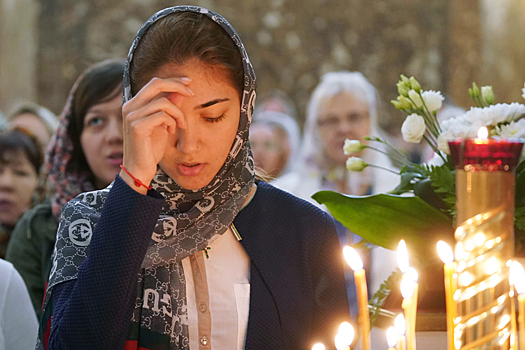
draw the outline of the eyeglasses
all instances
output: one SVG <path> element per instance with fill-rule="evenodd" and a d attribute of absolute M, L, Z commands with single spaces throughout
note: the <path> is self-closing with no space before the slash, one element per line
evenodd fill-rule
<path fill-rule="evenodd" d="M 354 127 L 359 125 L 365 122 L 369 122 L 369 115 L 364 113 L 351 113 L 344 117 L 332 115 L 325 117 L 320 117 L 317 122 L 318 128 L 329 129 L 335 129 L 340 127 L 345 122 Z"/>

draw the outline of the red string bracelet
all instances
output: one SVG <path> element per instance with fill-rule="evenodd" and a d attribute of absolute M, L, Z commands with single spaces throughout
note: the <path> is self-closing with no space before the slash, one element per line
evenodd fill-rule
<path fill-rule="evenodd" d="M 134 181 L 134 183 L 137 187 L 141 187 L 142 186 L 149 190 L 153 189 L 152 188 L 151 186 L 148 186 L 143 183 L 143 182 L 136 178 L 122 165 L 120 165 L 120 168 L 126 172 Z"/>

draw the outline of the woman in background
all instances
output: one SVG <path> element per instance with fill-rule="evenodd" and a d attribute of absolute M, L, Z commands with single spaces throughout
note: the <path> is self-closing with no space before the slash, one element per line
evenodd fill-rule
<path fill-rule="evenodd" d="M 4 258 L 6 254 L 6 250 L 11 237 L 13 229 L 24 213 L 34 205 L 34 195 L 37 189 L 39 182 L 39 174 L 42 163 L 42 157 L 41 152 L 38 146 L 38 141 L 30 136 L 23 130 L 0 131 L 0 258 Z"/>
<path fill-rule="evenodd" d="M 58 122 L 57 117 L 52 112 L 45 108 L 34 103 L 28 102 L 22 102 L 14 107 L 12 111 L 7 116 L 10 129 L 19 127 L 29 131 L 35 136 L 38 141 L 43 156 L 54 132 L 55 132 Z"/>
<path fill-rule="evenodd" d="M 276 180 L 272 184 L 312 203 L 319 206 L 311 197 L 315 193 L 322 190 L 331 190 L 350 195 L 367 195 L 392 191 L 399 183 L 399 176 L 386 171 L 370 167 L 361 172 L 349 172 L 346 168 L 346 161 L 349 156 L 344 154 L 343 147 L 346 139 L 358 140 L 366 144 L 364 137 L 369 135 L 380 136 L 378 124 L 378 110 L 375 87 L 360 73 L 356 72 L 340 71 L 325 74 L 312 94 L 308 107 L 306 124 L 301 152 L 292 172 Z M 369 291 L 372 295 L 377 291 L 381 283 L 385 281 L 396 266 L 394 253 L 380 247 L 374 247 L 365 262 L 368 266 L 370 281 Z M 362 153 L 350 155 L 361 157 L 368 163 L 387 168 L 393 169 L 390 160 L 386 155 L 366 148 Z M 357 243 L 362 238 L 351 233 L 339 223 L 337 223 L 338 234 L 342 245 Z M 353 303 L 355 290 L 352 271 L 347 271 L 347 289 L 353 315 L 357 309 L 357 305 Z"/>
<path fill-rule="evenodd" d="M 300 133 L 299 128 L 295 120 L 288 115 L 280 112 L 272 111 L 265 111 L 255 114 L 250 130 L 250 142 L 254 158 L 255 164 L 273 179 L 277 178 L 290 171 L 298 153 L 300 141 Z"/>
<path fill-rule="evenodd" d="M 68 201 L 84 191 L 104 188 L 112 182 L 119 171 L 122 163 L 122 120 L 121 103 L 122 97 L 121 88 L 124 65 L 124 60 L 108 60 L 95 65 L 87 69 L 78 80 L 72 90 L 62 114 L 59 124 L 47 151 L 46 164 L 48 171 L 48 177 L 55 193 L 51 198 L 26 213 L 15 228 L 7 253 L 6 259 L 12 262 L 23 278 L 27 286 L 35 311 L 40 315 L 46 283 L 51 266 L 51 256 L 55 242 L 56 233 L 62 208 Z"/>

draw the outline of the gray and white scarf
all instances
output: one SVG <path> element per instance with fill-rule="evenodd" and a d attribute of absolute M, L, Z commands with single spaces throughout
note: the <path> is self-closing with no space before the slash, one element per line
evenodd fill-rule
<path fill-rule="evenodd" d="M 164 337 L 169 336 L 171 349 L 189 349 L 186 289 L 186 281 L 181 261 L 185 258 L 206 247 L 212 238 L 227 231 L 252 189 L 255 176 L 254 165 L 248 139 L 248 132 L 255 100 L 255 74 L 241 40 L 231 25 L 217 13 L 195 6 L 178 6 L 161 10 L 148 19 L 138 32 L 129 51 L 123 82 L 123 101 L 128 101 L 132 98 L 130 82 L 130 65 L 135 50 L 144 33 L 159 19 L 177 12 L 191 12 L 200 13 L 212 19 L 229 35 L 241 54 L 244 70 L 244 88 L 241 100 L 240 120 L 236 137 L 225 163 L 211 182 L 204 188 L 197 190 L 183 189 L 160 168 L 151 184 L 156 191 L 163 195 L 167 203 L 158 220 L 143 262 L 137 285 L 137 300 L 131 322 L 136 327 L 146 328 Z M 98 221 L 111 186 L 105 189 L 81 194 L 65 206 L 57 236 L 46 300 L 47 305 L 53 287 L 59 283 L 77 278 L 78 269 L 84 258 L 88 255 L 92 229 Z"/>

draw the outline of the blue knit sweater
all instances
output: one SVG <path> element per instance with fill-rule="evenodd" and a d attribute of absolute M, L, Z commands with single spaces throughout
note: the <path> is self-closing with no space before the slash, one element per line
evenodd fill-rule
<path fill-rule="evenodd" d="M 241 211 L 234 222 L 243 237 L 242 243 L 251 260 L 250 282 L 251 286 L 250 307 L 245 349 L 310 349 L 314 341 L 323 341 L 327 344 L 332 343 L 339 323 L 349 318 L 341 254 L 333 220 L 325 213 L 306 202 L 263 182 L 257 182 L 258 189 L 250 204 Z M 157 219 L 165 202 L 160 194 L 152 190 L 145 196 L 135 192 L 118 175 L 106 200 L 100 220 L 94 230 L 89 253 L 80 266 L 77 279 L 60 283 L 52 289 L 53 312 L 47 349 L 118 349 L 123 350 L 135 302 L 137 276 Z M 44 319 L 41 328 L 49 321 Z"/>

